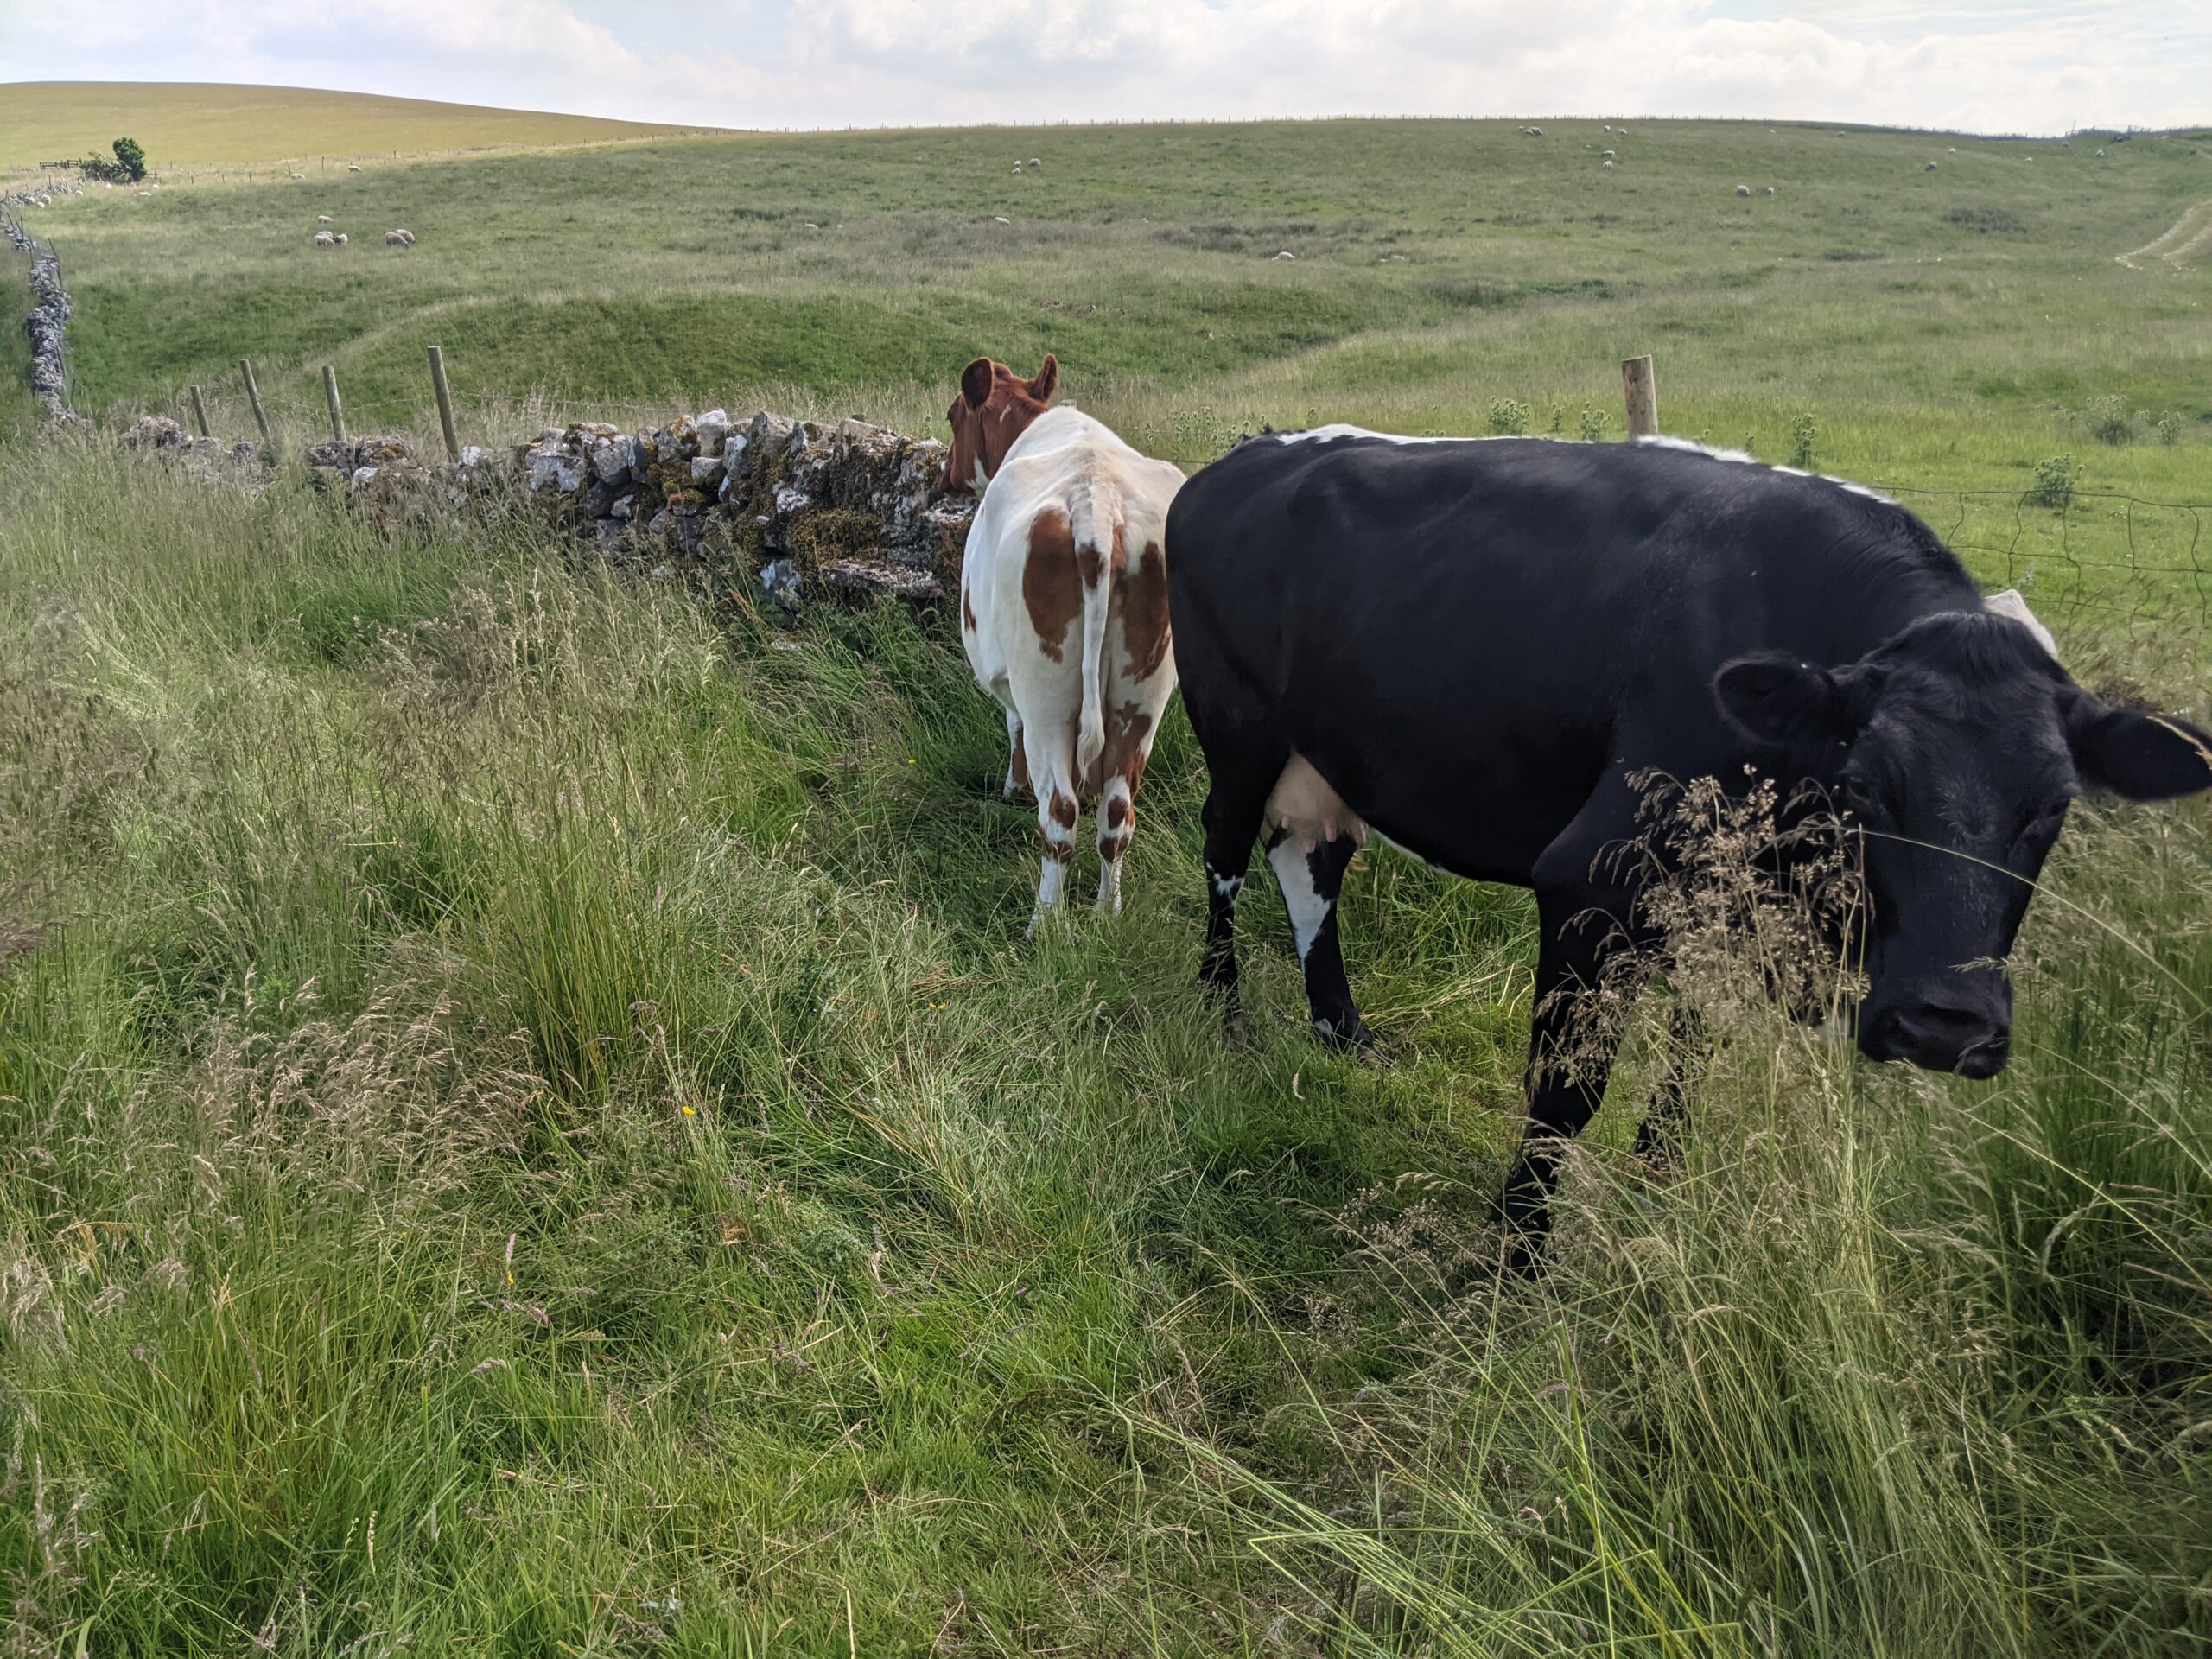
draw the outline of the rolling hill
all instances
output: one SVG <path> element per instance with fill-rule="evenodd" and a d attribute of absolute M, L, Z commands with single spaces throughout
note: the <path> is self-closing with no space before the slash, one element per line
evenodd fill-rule
<path fill-rule="evenodd" d="M 137 137 L 157 163 L 268 162 L 308 156 L 355 156 L 566 145 L 652 137 L 686 129 L 572 115 L 302 88 L 189 83 L 34 82 L 0 86 L 0 168 L 20 168 L 102 150 L 119 134 Z"/>

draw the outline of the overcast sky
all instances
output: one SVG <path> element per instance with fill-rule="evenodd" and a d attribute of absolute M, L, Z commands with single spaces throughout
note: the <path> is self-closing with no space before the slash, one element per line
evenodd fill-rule
<path fill-rule="evenodd" d="M 2171 125 L 2212 121 L 2212 0 L 386 0 L 341 6 L 308 0 L 0 0 L 0 77 L 10 79 L 216 80 L 323 87 L 649 119 L 752 128 L 1346 114 L 1738 116 L 2045 132 L 2085 124 Z"/>

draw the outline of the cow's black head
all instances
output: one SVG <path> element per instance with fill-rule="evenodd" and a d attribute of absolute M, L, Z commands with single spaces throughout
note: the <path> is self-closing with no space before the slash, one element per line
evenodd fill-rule
<path fill-rule="evenodd" d="M 1844 816 L 1861 828 L 1869 899 L 1865 958 L 1870 988 L 1859 1014 L 1858 1040 L 1866 1055 L 1980 1077 L 1996 1075 L 2008 1058 L 2012 990 L 2003 965 L 2073 794 L 2084 787 L 2147 801 L 2212 789 L 2212 737 L 2182 721 L 2109 707 L 2081 690 L 2020 623 L 1994 615 L 1955 613 L 1923 619 L 1858 662 L 1832 671 L 1777 652 L 1745 657 L 1723 666 L 1713 686 L 1723 713 L 1754 740 L 1788 751 L 1795 775 L 1828 784 Z"/>

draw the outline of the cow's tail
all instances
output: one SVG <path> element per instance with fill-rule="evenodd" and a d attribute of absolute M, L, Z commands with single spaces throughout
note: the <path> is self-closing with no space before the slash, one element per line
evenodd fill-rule
<path fill-rule="evenodd" d="M 1071 537 L 1080 571 L 1095 574 L 1096 579 L 1083 582 L 1082 696 L 1078 713 L 1075 773 L 1086 789 L 1095 791 L 1103 782 L 1098 774 L 1105 743 L 1103 707 L 1104 690 L 1104 654 L 1111 593 L 1122 550 L 1122 503 L 1118 493 L 1106 481 L 1095 480 L 1074 492 L 1071 517 Z"/>

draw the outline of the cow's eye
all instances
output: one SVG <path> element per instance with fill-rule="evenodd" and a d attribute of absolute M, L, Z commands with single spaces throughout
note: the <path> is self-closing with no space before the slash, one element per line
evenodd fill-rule
<path fill-rule="evenodd" d="M 2054 839 L 2059 832 L 2067 810 L 2067 803 L 2061 801 L 2037 809 L 2030 814 L 2016 837 L 2016 843 L 2025 844 Z"/>
<path fill-rule="evenodd" d="M 1879 798 L 1871 785 L 1862 779 L 1847 776 L 1842 781 L 1838 792 L 1840 803 L 1853 816 L 1863 819 L 1874 817 L 1880 810 Z"/>

